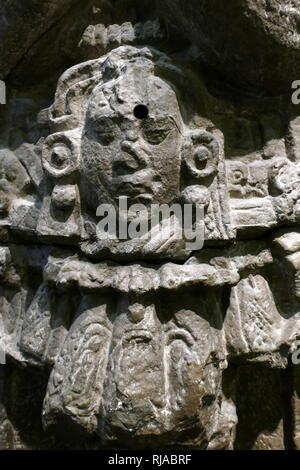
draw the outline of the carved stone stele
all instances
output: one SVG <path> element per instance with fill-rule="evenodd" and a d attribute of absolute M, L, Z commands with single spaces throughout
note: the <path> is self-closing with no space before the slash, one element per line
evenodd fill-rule
<path fill-rule="evenodd" d="M 12 53 L 4 69 L 11 92 L 0 123 L 0 364 L 0 414 L 0 448 L 19 449 L 288 449 L 299 448 L 299 395 L 300 257 L 300 125 L 298 107 L 292 104 L 285 87 L 292 77 L 290 62 L 300 71 L 297 2 L 272 0 L 178 2 L 173 0 L 152 4 L 144 0 L 138 6 L 115 9 L 112 1 L 78 2 L 70 0 L 32 7 L 32 14 L 16 0 L 0 7 L 0 37 Z M 11 4 L 18 5 L 16 12 L 27 18 L 19 32 L 25 43 L 16 51 L 8 28 L 15 15 Z M 181 215 L 190 207 L 190 232 L 183 232 Z M 220 27 L 225 3 L 232 26 L 230 31 Z M 167 217 L 153 220 L 153 207 L 168 209 Z M 126 235 L 122 235 L 125 203 L 127 212 Z M 130 236 L 142 227 L 147 227 L 141 236 Z M 105 217 L 110 209 L 116 219 Z M 0 64 L 7 54 L 0 51 Z M 289 23 L 285 36 L 280 34 Z"/>

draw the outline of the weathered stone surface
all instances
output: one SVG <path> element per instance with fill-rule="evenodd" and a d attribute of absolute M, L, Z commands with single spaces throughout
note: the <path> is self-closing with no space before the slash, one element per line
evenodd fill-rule
<path fill-rule="evenodd" d="M 7 79 L 7 105 L 1 105 L 0 136 L 0 449 L 154 448 L 215 449 L 299 449 L 299 383 L 298 358 L 300 318 L 300 162 L 298 106 L 291 103 L 291 81 L 300 79 L 298 2 L 238 0 L 139 2 L 87 1 L 26 2 L 4 1 L 0 11 L 0 77 Z M 182 234 L 182 219 L 188 204 L 191 211 L 190 229 Z M 129 233 L 122 237 L 124 210 L 125 200 Z M 161 203 L 168 210 L 165 217 L 151 211 Z M 117 220 L 105 218 L 112 207 Z"/>
<path fill-rule="evenodd" d="M 271 93 L 285 92 L 291 86 L 291 82 L 298 79 L 300 63 L 299 5 L 297 0 L 229 0 L 225 2 L 221 0 L 168 0 L 164 2 L 163 13 L 167 21 L 177 29 L 197 47 L 197 52 L 208 67 L 220 73 L 226 78 L 237 84 L 242 88 L 266 89 Z"/>

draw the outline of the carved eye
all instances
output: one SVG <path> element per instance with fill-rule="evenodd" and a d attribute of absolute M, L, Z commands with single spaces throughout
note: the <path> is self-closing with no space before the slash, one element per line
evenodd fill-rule
<path fill-rule="evenodd" d="M 169 332 L 167 339 L 167 344 L 171 344 L 173 342 L 177 341 L 181 341 L 190 347 L 194 344 L 194 341 L 192 335 L 187 330 L 181 329 L 177 329 Z"/>
<path fill-rule="evenodd" d="M 127 333 L 123 339 L 123 344 L 126 344 L 131 347 L 134 347 L 138 345 L 147 345 L 151 342 L 152 338 L 151 334 L 148 332 L 144 330 L 134 330 L 127 332 Z"/>
<path fill-rule="evenodd" d="M 148 119 L 145 123 L 143 127 L 143 134 L 145 139 L 152 145 L 158 145 L 164 141 L 167 137 L 173 128 L 172 124 L 169 120 L 165 119 L 160 120 Z"/>

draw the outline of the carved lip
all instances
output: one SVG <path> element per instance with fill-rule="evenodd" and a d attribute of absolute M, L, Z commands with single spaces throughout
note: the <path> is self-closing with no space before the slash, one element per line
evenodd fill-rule
<path fill-rule="evenodd" d="M 153 199 L 153 192 L 151 188 L 151 184 L 144 183 L 124 182 L 124 181 L 119 183 L 118 192 L 120 196 L 126 196 L 131 197 L 129 198 L 133 200 L 137 199 L 140 199 L 148 201 Z"/>

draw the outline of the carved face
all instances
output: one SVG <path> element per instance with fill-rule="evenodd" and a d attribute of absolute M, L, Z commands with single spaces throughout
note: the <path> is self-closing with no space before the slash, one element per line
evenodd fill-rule
<path fill-rule="evenodd" d="M 181 128 L 181 117 L 175 93 L 167 83 L 149 73 L 141 66 L 132 68 L 124 75 L 96 88 L 89 101 L 82 141 L 81 170 L 81 197 L 94 210 L 103 202 L 112 202 L 117 203 L 120 196 L 128 196 L 128 204 L 141 203 L 147 206 L 152 203 L 171 203 L 179 194 Z"/>

